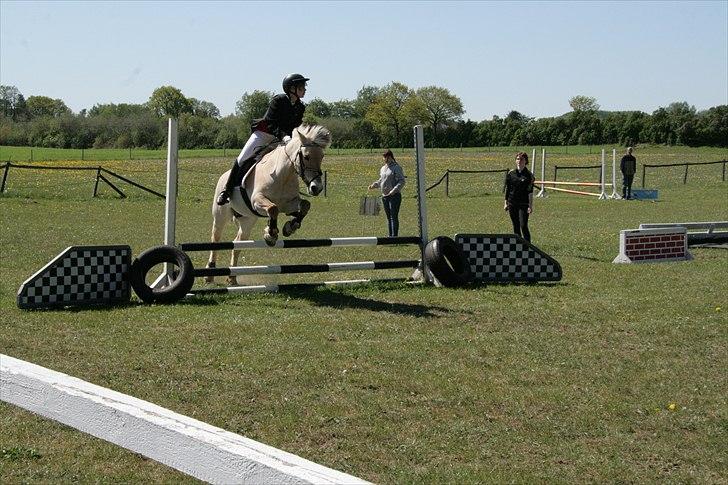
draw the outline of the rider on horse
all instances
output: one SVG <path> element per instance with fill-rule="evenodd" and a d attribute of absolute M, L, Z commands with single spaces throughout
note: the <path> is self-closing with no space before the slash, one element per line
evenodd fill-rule
<path fill-rule="evenodd" d="M 291 139 L 292 131 L 301 124 L 306 105 L 300 100 L 304 97 L 306 90 L 306 83 L 309 79 L 300 74 L 290 74 L 283 79 L 282 85 L 284 93 L 273 96 L 263 119 L 252 120 L 252 133 L 239 155 L 234 162 L 224 189 L 217 198 L 217 205 L 223 205 L 228 203 L 234 187 L 241 185 L 242 179 L 252 165 L 262 157 L 266 150 L 273 147 L 274 142 L 279 141 L 286 143 Z"/>

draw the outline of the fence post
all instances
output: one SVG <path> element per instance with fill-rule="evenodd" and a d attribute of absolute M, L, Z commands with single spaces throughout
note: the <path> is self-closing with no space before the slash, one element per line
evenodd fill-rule
<path fill-rule="evenodd" d="M 5 190 L 6 183 L 7 177 L 11 164 L 10 162 L 6 162 L 3 175 L 2 181 L 0 185 L 0 193 L 4 192 Z M 725 169 L 725 164 L 724 167 Z"/>
<path fill-rule="evenodd" d="M 33 149 L 31 149 L 30 152 L 30 161 L 33 162 Z"/>
<path fill-rule="evenodd" d="M 93 192 L 93 197 L 95 197 L 97 196 L 97 192 L 99 181 L 100 176 L 101 172 L 101 168 L 100 165 L 97 169 L 97 171 L 94 189 Z"/>
<path fill-rule="evenodd" d="M 683 183 L 686 184 L 687 180 L 688 170 L 688 163 L 686 163 L 685 166 L 685 170 Z"/>
<path fill-rule="evenodd" d="M 557 177 L 558 167 L 556 164 L 554 167 L 554 170 L 553 181 L 557 181 Z"/>
<path fill-rule="evenodd" d="M 645 188 L 645 181 L 646 165 L 643 165 L 642 180 L 642 188 Z"/>
<path fill-rule="evenodd" d="M 449 169 L 446 171 L 445 184 L 446 197 L 450 198 L 449 189 L 449 173 L 450 173 Z"/>

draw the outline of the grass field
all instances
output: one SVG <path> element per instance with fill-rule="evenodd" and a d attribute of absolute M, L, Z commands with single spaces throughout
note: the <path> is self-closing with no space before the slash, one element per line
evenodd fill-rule
<path fill-rule="evenodd" d="M 494 285 L 465 289 L 439 289 L 394 283 L 274 294 L 200 298 L 171 306 L 143 306 L 138 300 L 119 308 L 28 312 L 17 309 L 14 295 L 24 280 L 70 244 L 129 244 L 135 254 L 162 242 L 164 201 L 120 183 L 128 198 L 121 200 L 106 186 L 92 199 L 93 173 L 11 170 L 7 192 L 0 195 L 0 351 L 134 396 L 346 472 L 379 483 L 587 482 L 728 483 L 728 317 L 728 250 L 693 248 L 693 262 L 615 266 L 619 231 L 647 222 L 728 220 L 728 182 L 721 182 L 720 164 L 691 169 L 687 185 L 682 183 L 683 169 L 662 169 L 649 177 L 648 187 L 660 190 L 658 202 L 604 201 L 559 193 L 536 201 L 531 227 L 534 244 L 560 261 L 565 278 L 556 284 Z M 1 402 L 0 407 L 0 482 L 193 482 L 191 478 L 145 458 Z M 385 218 L 358 216 L 358 201 L 379 170 L 379 154 L 332 151 L 325 160 L 329 178 L 328 197 L 312 200 L 313 207 L 297 238 L 384 235 Z M 437 188 L 428 195 L 429 236 L 474 232 L 510 232 L 510 221 L 502 209 L 501 178 L 457 179 L 449 199 Z M 226 159 L 183 159 L 180 165 L 178 242 L 208 240 L 213 184 L 229 163 Z M 411 248 L 376 247 L 249 252 L 241 264 L 382 260 L 416 256 Z M 427 151 L 427 181 L 432 184 L 448 169 L 509 169 L 514 151 L 437 150 Z M 638 164 L 723 160 L 728 150 L 655 147 L 637 150 Z M 104 167 L 164 192 L 163 160 L 104 161 Z M 401 235 L 417 233 L 413 160 L 404 152 L 398 158 L 409 178 L 401 215 Z M 598 154 L 572 150 L 550 158 L 550 163 L 577 166 L 595 164 Z M 568 177 L 593 181 L 594 171 L 575 171 Z M 205 253 L 194 256 L 195 266 L 205 264 Z M 360 277 L 368 273 L 352 272 L 333 276 Z M 282 281 L 299 281 L 307 276 L 291 275 Z M 74 158 L 63 164 L 87 164 Z M 253 231 L 260 239 L 262 224 Z"/>

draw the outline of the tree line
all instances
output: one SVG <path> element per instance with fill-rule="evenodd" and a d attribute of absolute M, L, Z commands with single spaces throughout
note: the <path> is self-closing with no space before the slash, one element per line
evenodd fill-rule
<path fill-rule="evenodd" d="M 616 144 L 625 146 L 641 143 L 728 147 L 728 105 L 720 105 L 700 112 L 686 102 L 674 102 L 649 114 L 641 111 L 602 111 L 594 98 L 577 94 L 568 101 L 573 110 L 560 116 L 533 118 L 513 110 L 504 117 L 494 116 L 486 121 L 463 120 L 464 107 L 460 99 L 445 88 L 434 86 L 412 89 L 397 81 L 382 87 L 363 86 L 354 98 L 329 102 L 316 98 L 308 101 L 304 122 L 326 125 L 333 133 L 335 148 L 412 147 L 411 126 L 424 124 L 427 146 L 434 147 L 510 146 L 546 146 Z M 171 116 L 179 119 L 179 147 L 184 148 L 241 148 L 249 136 L 252 119 L 263 117 L 273 92 L 258 90 L 244 93 L 236 103 L 235 114 L 223 117 L 214 103 L 187 97 L 174 86 L 162 86 L 155 90 L 144 104 L 99 104 L 74 114 L 62 100 L 39 95 L 26 97 L 14 86 L 1 85 L 0 90 L 0 145 L 66 148 L 160 148 L 166 144 L 166 118 Z"/>

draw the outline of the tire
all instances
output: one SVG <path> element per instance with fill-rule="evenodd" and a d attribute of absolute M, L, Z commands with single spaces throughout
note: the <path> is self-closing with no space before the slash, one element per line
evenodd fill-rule
<path fill-rule="evenodd" d="M 129 282 L 137 295 L 144 303 L 174 303 L 185 297 L 194 284 L 193 267 L 189 256 L 176 247 L 163 245 L 151 248 L 143 252 L 132 262 L 129 273 Z M 178 268 L 173 274 L 174 278 L 171 285 L 158 289 L 152 288 L 146 284 L 146 277 L 151 268 L 161 263 L 171 263 L 176 264 Z"/>
<path fill-rule="evenodd" d="M 432 240 L 425 246 L 424 253 L 424 257 L 426 265 L 430 271 L 444 287 L 457 287 L 462 286 L 470 282 L 470 271 L 469 264 L 461 250 L 450 237 L 441 236 Z"/>

